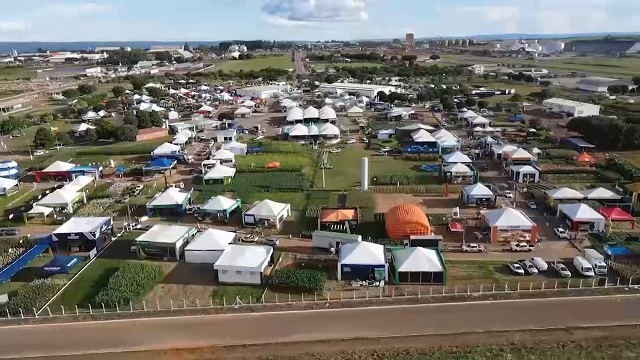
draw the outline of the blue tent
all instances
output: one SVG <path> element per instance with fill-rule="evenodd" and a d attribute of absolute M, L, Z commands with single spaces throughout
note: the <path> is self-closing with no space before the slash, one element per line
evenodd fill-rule
<path fill-rule="evenodd" d="M 42 266 L 42 270 L 48 275 L 67 273 L 74 267 L 81 262 L 83 258 L 79 256 L 73 256 L 55 255 L 53 259 L 46 264 Z"/>
<path fill-rule="evenodd" d="M 21 270 L 25 267 L 33 260 L 44 252 L 50 246 L 51 242 L 51 237 L 47 235 L 47 238 L 43 240 L 39 243 L 30 249 L 23 253 L 20 257 L 10 264 L 4 268 L 0 268 L 0 284 L 7 282 L 12 277 Z"/>
<path fill-rule="evenodd" d="M 176 162 L 177 161 L 166 158 L 161 158 L 163 157 L 154 159 L 148 163 L 143 167 L 143 170 L 158 171 L 171 169 L 175 164 Z"/>
<path fill-rule="evenodd" d="M 524 116 L 520 114 L 511 114 L 513 115 L 509 115 L 508 120 L 511 122 L 524 122 L 525 120 Z"/>
<path fill-rule="evenodd" d="M 124 174 L 126 171 L 126 167 L 122 164 L 117 167 L 116 166 L 115 173 L 118 174 Z"/>

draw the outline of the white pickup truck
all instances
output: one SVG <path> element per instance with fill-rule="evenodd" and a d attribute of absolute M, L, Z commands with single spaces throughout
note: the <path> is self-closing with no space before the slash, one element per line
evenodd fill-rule
<path fill-rule="evenodd" d="M 486 251 L 485 247 L 481 245 L 474 243 L 470 243 L 468 244 L 463 244 L 462 246 L 462 250 L 463 252 L 474 253 L 482 252 Z"/>
<path fill-rule="evenodd" d="M 510 250 L 514 252 L 529 252 L 534 250 L 535 249 L 535 245 L 524 242 L 516 243 L 518 242 L 513 242 L 511 243 L 510 244 Z"/>

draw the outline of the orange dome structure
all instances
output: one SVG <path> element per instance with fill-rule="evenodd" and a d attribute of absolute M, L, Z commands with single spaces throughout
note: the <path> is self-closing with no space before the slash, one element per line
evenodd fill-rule
<path fill-rule="evenodd" d="M 412 235 L 431 235 L 431 227 L 427 217 L 423 210 L 419 207 L 415 205 L 406 204 L 396 206 L 387 211 L 385 215 L 385 227 L 389 238 L 393 240 L 400 240 L 407 239 Z"/>

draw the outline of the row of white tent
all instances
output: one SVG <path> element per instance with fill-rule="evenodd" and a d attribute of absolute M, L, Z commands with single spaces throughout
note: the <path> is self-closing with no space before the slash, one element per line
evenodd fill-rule
<path fill-rule="evenodd" d="M 290 137 L 311 136 L 315 136 L 340 137 L 340 129 L 336 126 L 330 123 L 323 123 L 319 127 L 312 123 L 308 127 L 303 124 L 299 123 L 293 126 L 289 131 L 288 134 Z"/>
<path fill-rule="evenodd" d="M 295 106 L 288 109 L 286 119 L 287 122 L 301 121 L 305 119 L 317 119 L 324 120 L 328 121 L 337 119 L 336 112 L 331 107 L 325 106 L 319 110 L 311 106 L 310 106 L 303 110 L 296 106 Z"/>
<path fill-rule="evenodd" d="M 71 212 L 73 203 L 81 197 L 86 201 L 86 195 L 82 190 L 90 184 L 95 182 L 95 178 L 91 176 L 86 176 L 82 175 L 77 177 L 72 181 L 61 188 L 52 192 L 37 202 L 27 214 L 30 216 L 36 216 L 41 215 L 46 216 L 52 212 L 54 208 L 67 208 L 69 212 Z"/>
<path fill-rule="evenodd" d="M 568 187 L 561 187 L 561 188 L 546 190 L 545 193 L 554 200 L 620 200 L 622 197 L 614 192 L 605 188 L 601 187 L 579 191 Z"/>

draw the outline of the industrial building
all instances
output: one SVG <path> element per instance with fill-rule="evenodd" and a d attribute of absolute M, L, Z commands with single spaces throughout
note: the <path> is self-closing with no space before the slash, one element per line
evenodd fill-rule
<path fill-rule="evenodd" d="M 288 86 L 274 85 L 267 85 L 265 86 L 259 86 L 242 88 L 237 90 L 237 94 L 242 97 L 261 98 L 268 98 L 288 91 Z"/>
<path fill-rule="evenodd" d="M 318 87 L 318 91 L 325 93 L 335 94 L 337 95 L 344 92 L 351 94 L 356 94 L 359 96 L 365 96 L 370 98 L 374 97 L 381 91 L 387 94 L 398 91 L 394 86 L 386 86 L 365 84 L 345 83 L 334 83 L 332 84 L 323 84 Z"/>
<path fill-rule="evenodd" d="M 631 89 L 636 87 L 635 85 L 627 81 L 612 78 L 598 77 L 587 77 L 581 79 L 577 82 L 576 87 L 581 90 L 593 92 L 603 93 L 607 93 L 610 86 L 620 85 L 623 86 L 627 86 Z"/>
<path fill-rule="evenodd" d="M 575 117 L 582 117 L 599 115 L 601 107 L 598 105 L 557 98 L 552 98 L 543 101 L 543 106 L 551 111 L 558 112 L 563 112 L 572 114 Z"/>

